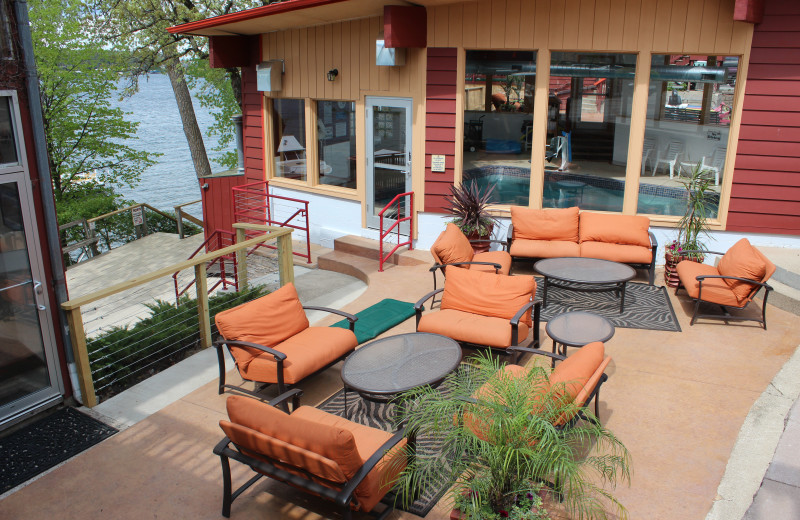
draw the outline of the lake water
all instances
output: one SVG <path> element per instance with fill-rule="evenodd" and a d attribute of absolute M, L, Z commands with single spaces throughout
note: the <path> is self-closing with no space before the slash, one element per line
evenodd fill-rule
<path fill-rule="evenodd" d="M 200 199 L 201 195 L 177 105 L 168 76 L 163 74 L 154 74 L 140 80 L 140 91 L 133 96 L 115 104 L 130 114 L 127 119 L 139 122 L 137 141 L 129 141 L 129 146 L 142 150 L 162 153 L 156 164 L 142 172 L 140 184 L 133 188 L 116 188 L 126 199 L 148 204 L 159 209 L 171 209 L 176 205 Z M 213 160 L 222 154 L 211 149 L 217 145 L 217 138 L 208 136 L 208 128 L 213 122 L 213 116 L 193 98 L 196 116 L 200 127 L 213 172 L 224 169 Z M 199 203 L 186 208 L 188 212 L 197 217 L 203 216 Z"/>

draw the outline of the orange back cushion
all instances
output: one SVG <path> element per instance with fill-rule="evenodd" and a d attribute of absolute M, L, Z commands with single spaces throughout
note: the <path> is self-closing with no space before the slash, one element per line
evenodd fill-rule
<path fill-rule="evenodd" d="M 767 271 L 767 266 L 765 257 L 751 245 L 746 238 L 742 238 L 728 250 L 720 260 L 718 267 L 719 273 L 724 276 L 732 276 L 760 281 L 764 281 Z M 742 281 L 725 279 L 725 281 L 734 293 L 738 301 L 744 301 L 755 287 Z"/>
<path fill-rule="evenodd" d="M 337 465 L 345 479 L 351 478 L 362 464 L 352 432 L 346 429 L 310 421 L 286 413 L 266 403 L 245 396 L 230 396 L 227 401 L 227 410 L 231 423 L 262 434 L 266 439 L 260 438 L 258 445 L 249 448 L 276 459 L 286 460 L 296 466 L 314 470 L 320 476 L 327 478 L 337 472 L 321 459 L 328 459 Z M 229 430 L 236 435 L 235 429 L 223 427 L 227 435 Z M 255 438 L 250 434 L 244 440 Z M 284 457 L 290 455 L 290 460 Z M 228 435 L 234 442 L 238 442 Z"/>
<path fill-rule="evenodd" d="M 266 346 L 274 346 L 304 330 L 309 327 L 309 322 L 306 316 L 293 284 L 289 283 L 275 291 L 262 297 L 217 314 L 215 320 L 218 329 L 225 339 L 251 342 Z"/>
<path fill-rule="evenodd" d="M 648 232 L 650 224 L 649 218 L 642 216 L 596 213 L 585 211 L 580 214 L 580 242 L 593 241 L 615 244 L 636 245 L 650 248 L 650 241 Z"/>
<path fill-rule="evenodd" d="M 559 209 L 548 209 L 538 210 L 511 206 L 511 218 L 514 229 L 513 234 L 513 239 L 573 241 L 577 243 L 578 239 L 579 211 L 578 207 Z"/>
<path fill-rule="evenodd" d="M 458 269 L 449 272 L 445 281 L 444 291 L 441 304 L 441 309 L 453 309 L 480 315 L 509 319 L 536 294 L 536 282 L 533 276 L 506 276 L 483 272 L 463 269 Z M 530 327 L 532 326 L 531 312 L 529 310 L 520 320 Z"/>
<path fill-rule="evenodd" d="M 592 376 L 603 363 L 604 353 L 604 344 L 600 342 L 593 342 L 582 347 L 557 366 L 550 376 L 550 385 L 564 384 L 565 395 L 572 400 L 576 399 Z"/>
<path fill-rule="evenodd" d="M 472 246 L 467 238 L 457 226 L 452 223 L 448 223 L 446 229 L 440 235 L 431 247 L 431 252 L 434 258 L 437 263 L 445 264 L 459 262 L 468 262 L 472 260 L 474 253 Z"/>

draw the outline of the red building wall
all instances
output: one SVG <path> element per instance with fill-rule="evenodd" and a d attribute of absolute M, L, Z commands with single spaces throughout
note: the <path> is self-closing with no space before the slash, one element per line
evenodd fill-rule
<path fill-rule="evenodd" d="M 755 25 L 730 204 L 726 230 L 737 231 L 800 235 L 800 3 L 796 0 L 773 0 L 765 3 L 763 23 Z"/>
<path fill-rule="evenodd" d="M 454 165 L 456 150 L 456 136 L 455 125 L 456 121 L 457 75 L 457 48 L 434 48 L 428 47 L 427 54 L 426 121 L 425 180 L 425 212 L 446 212 L 449 206 L 443 197 L 450 194 L 449 188 L 454 182 Z M 431 172 L 431 155 L 445 155 L 445 172 Z"/>

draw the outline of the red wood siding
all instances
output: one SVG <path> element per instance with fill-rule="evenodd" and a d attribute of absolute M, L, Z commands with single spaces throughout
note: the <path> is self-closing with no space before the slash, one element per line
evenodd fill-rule
<path fill-rule="evenodd" d="M 800 235 L 800 103 L 796 94 L 800 91 L 800 4 L 794 0 L 775 0 L 765 3 L 763 22 L 755 26 L 731 197 L 726 229 L 735 231 Z"/>
<path fill-rule="evenodd" d="M 199 179 L 202 197 L 203 214 L 205 237 L 209 238 L 217 229 L 229 231 L 233 230 L 232 188 L 247 182 L 244 175 L 230 175 L 232 176 L 211 177 Z"/>
<path fill-rule="evenodd" d="M 454 163 L 456 150 L 455 133 L 457 85 L 457 48 L 427 48 L 426 128 L 425 187 L 425 210 L 429 212 L 446 212 L 449 206 L 443 196 L 450 194 L 449 187 L 454 181 Z M 435 154 L 445 155 L 445 172 L 431 172 L 431 156 Z"/>

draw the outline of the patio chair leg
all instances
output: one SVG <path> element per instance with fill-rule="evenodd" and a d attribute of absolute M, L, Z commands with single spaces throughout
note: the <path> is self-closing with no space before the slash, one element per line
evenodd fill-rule
<path fill-rule="evenodd" d="M 223 394 L 225 385 L 226 378 L 225 371 L 225 364 L 223 346 L 219 344 L 216 345 L 219 369 L 219 383 L 218 392 L 220 395 Z"/>
<path fill-rule="evenodd" d="M 225 518 L 229 518 L 230 514 L 232 499 L 232 490 L 230 466 L 228 456 L 220 455 L 223 477 L 223 497 L 222 514 Z"/>
<path fill-rule="evenodd" d="M 695 305 L 695 307 L 691 322 L 690 321 L 690 326 L 694 325 L 695 322 L 697 318 L 698 313 L 700 304 L 700 300 L 698 299 L 697 298 Z"/>

